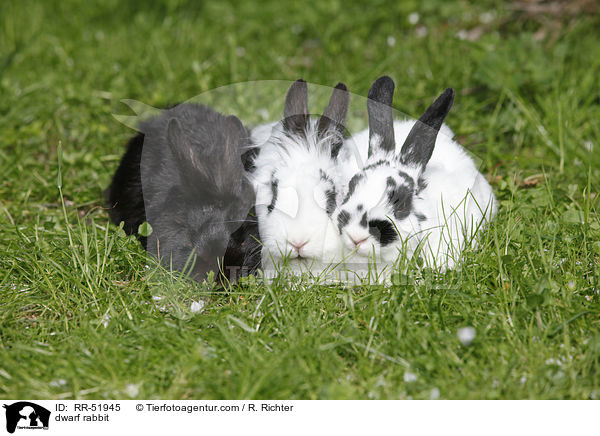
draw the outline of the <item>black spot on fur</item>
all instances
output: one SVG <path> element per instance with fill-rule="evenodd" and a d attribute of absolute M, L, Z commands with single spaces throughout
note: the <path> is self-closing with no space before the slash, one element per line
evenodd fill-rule
<path fill-rule="evenodd" d="M 412 201 L 413 193 L 412 189 L 407 189 L 403 187 L 399 187 L 398 189 L 388 191 L 388 199 L 393 209 L 395 218 L 400 220 L 406 218 L 410 214 L 412 206 Z"/>
<path fill-rule="evenodd" d="M 417 219 L 421 222 L 426 220 L 427 218 L 426 216 L 420 213 L 415 212 L 415 215 Z"/>
<path fill-rule="evenodd" d="M 386 186 L 388 190 L 392 190 L 396 188 L 396 184 L 395 180 L 391 177 L 388 177 L 386 181 Z"/>
<path fill-rule="evenodd" d="M 428 186 L 426 181 L 424 178 L 420 177 L 418 180 L 417 187 L 417 194 L 418 194 Z"/>
<path fill-rule="evenodd" d="M 363 210 L 363 208 L 364 208 L 362 204 L 359 204 L 357 207 L 357 211 L 359 211 L 359 212 Z"/>
<path fill-rule="evenodd" d="M 335 209 L 337 202 L 337 195 L 336 191 L 335 186 L 332 185 L 331 189 L 326 190 L 325 194 L 327 202 L 326 203 L 326 212 L 330 217 L 331 215 Z"/>
<path fill-rule="evenodd" d="M 405 172 L 400 170 L 399 169 L 398 174 L 401 179 L 404 179 L 406 184 L 414 184 L 412 177 L 411 177 Z"/>
<path fill-rule="evenodd" d="M 390 244 L 398 239 L 398 235 L 393 225 L 390 221 L 386 220 L 372 220 L 368 222 L 369 229 L 369 233 L 377 239 L 380 243 L 382 247 L 386 246 Z"/>
<path fill-rule="evenodd" d="M 251 173 L 255 171 L 256 167 L 254 163 L 260 151 L 260 147 L 253 147 L 244 152 L 241 156 L 242 162 L 244 166 L 244 170 Z"/>
<path fill-rule="evenodd" d="M 340 142 L 340 140 L 336 141 L 331 144 L 331 155 L 332 159 L 336 160 L 338 156 L 341 149 L 343 145 L 343 138 Z"/>
<path fill-rule="evenodd" d="M 414 181 L 405 173 L 400 170 L 399 175 L 401 179 L 401 183 L 398 187 L 393 177 L 388 177 L 386 190 L 389 202 L 393 209 L 395 218 L 400 219 L 404 219 L 410 214 L 412 207 L 412 200 L 414 189 Z"/>
<path fill-rule="evenodd" d="M 365 171 L 376 168 L 380 166 L 387 165 L 388 163 L 388 161 L 384 160 L 379 160 L 363 168 L 363 171 Z"/>
<path fill-rule="evenodd" d="M 364 227 L 367 227 L 367 214 L 365 211 L 365 214 L 364 212 L 360 221 L 360 225 Z"/>
<path fill-rule="evenodd" d="M 348 223 L 350 218 L 350 214 L 347 211 L 343 210 L 339 213 L 337 220 L 338 222 L 338 228 L 341 234 L 341 232 L 342 228 L 346 226 Z"/>
<path fill-rule="evenodd" d="M 267 209 L 269 214 L 272 212 L 275 206 L 277 200 L 278 194 L 278 180 L 274 178 L 271 180 L 271 184 L 272 198 L 271 203 L 269 204 Z"/>
<path fill-rule="evenodd" d="M 354 193 L 357 185 L 364 177 L 364 174 L 360 173 L 355 175 L 351 178 L 351 179 L 348 186 L 348 192 L 346 196 L 343 201 L 344 205 Z"/>

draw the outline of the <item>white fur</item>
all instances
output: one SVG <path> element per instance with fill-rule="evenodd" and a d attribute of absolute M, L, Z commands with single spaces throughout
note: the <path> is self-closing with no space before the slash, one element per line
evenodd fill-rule
<path fill-rule="evenodd" d="M 281 121 L 256 127 L 252 132 L 252 143 L 261 150 L 254 162 L 256 168 L 252 176 L 256 194 L 256 207 L 262 250 L 262 266 L 265 274 L 271 274 L 286 262 L 294 273 L 309 272 L 316 275 L 341 260 L 342 249 L 341 240 L 335 226 L 326 212 L 325 190 L 330 186 L 321 179 L 321 172 L 328 174 L 335 173 L 335 164 L 330 155 L 330 148 L 327 139 L 319 139 L 316 130 L 316 120 L 311 120 L 305 137 L 290 137 L 284 133 Z M 271 185 L 273 174 L 278 181 L 277 196 L 273 209 L 269 214 L 268 207 L 272 201 L 272 189 Z M 306 242 L 299 252 L 300 258 L 289 242 L 299 244 Z"/>
<path fill-rule="evenodd" d="M 393 177 L 400 170 L 410 175 L 416 184 L 421 169 L 400 164 L 392 155 L 379 152 L 368 158 L 369 134 L 368 128 L 356 134 L 346 142 L 341 155 L 343 162 L 338 168 L 343 188 L 342 198 L 347 194 L 349 180 L 363 168 L 382 159 L 395 162 L 393 168 L 383 167 L 369 173 L 363 184 L 359 184 L 347 204 L 336 211 L 334 221 L 342 209 L 353 211 L 358 204 L 362 204 L 369 213 L 369 219 L 376 217 L 390 217 L 399 232 L 400 240 L 382 248 L 368 230 L 359 224 L 360 215 L 352 211 L 352 218 L 342 233 L 348 268 L 375 261 L 379 268 L 386 268 L 388 273 L 392 271 L 400 254 L 405 253 L 410 259 L 418 248 L 422 248 L 421 255 L 428 266 L 440 269 L 454 268 L 459 260 L 464 249 L 468 246 L 476 246 L 475 236 L 480 228 L 493 218 L 497 210 L 497 203 L 490 185 L 476 167 L 473 161 L 459 144 L 453 140 L 453 133 L 444 123 L 437 137 L 433 154 L 422 175 L 428 186 L 413 198 L 413 210 L 427 216 L 426 221 L 419 221 L 413 212 L 406 219 L 398 220 L 386 211 L 388 200 L 385 194 L 385 182 L 388 177 Z M 416 120 L 394 121 L 396 147 L 395 154 L 399 155 L 404 142 Z M 351 238 L 355 240 L 368 239 L 356 248 Z"/>

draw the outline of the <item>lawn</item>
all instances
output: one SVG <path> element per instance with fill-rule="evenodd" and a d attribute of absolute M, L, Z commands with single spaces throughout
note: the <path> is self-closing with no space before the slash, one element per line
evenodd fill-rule
<path fill-rule="evenodd" d="M 505 2 L 427 1 L 315 2 L 204 2 L 166 1 L 149 4 L 134 1 L 5 1 L 0 2 L 0 317 L 0 398 L 108 399 L 148 398 L 443 399 L 600 398 L 600 145 L 600 10 L 595 2 Z M 281 279 L 268 284 L 250 278 L 224 293 L 157 271 L 137 241 L 109 222 L 102 197 L 132 131 L 112 115 L 132 113 L 120 100 L 134 99 L 159 108 L 228 84 L 267 79 L 304 80 L 329 87 L 343 80 L 352 92 L 365 96 L 373 80 L 385 73 L 396 80 L 395 108 L 416 118 L 441 91 L 451 85 L 458 94 L 448 122 L 462 144 L 477 157 L 500 202 L 500 212 L 483 236 L 480 250 L 468 253 L 462 269 L 441 274 L 415 268 L 389 286 L 338 287 L 319 285 L 300 279 Z M 472 326 L 476 335 L 470 344 L 459 333 Z"/>

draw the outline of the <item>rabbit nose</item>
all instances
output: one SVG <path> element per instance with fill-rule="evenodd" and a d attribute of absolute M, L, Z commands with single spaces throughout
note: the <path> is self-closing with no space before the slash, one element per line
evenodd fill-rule
<path fill-rule="evenodd" d="M 363 238 L 357 237 L 357 238 L 350 236 L 349 236 L 351 240 L 355 246 L 358 246 L 364 242 L 368 239 L 368 236 Z"/>
<path fill-rule="evenodd" d="M 368 238 L 363 238 L 358 240 L 352 239 L 352 243 L 353 242 L 355 246 L 357 246 L 361 244 L 367 240 L 369 238 L 367 237 Z"/>
<path fill-rule="evenodd" d="M 308 242 L 308 240 L 302 242 L 292 241 L 288 240 L 288 242 L 295 250 L 295 251 L 299 253 L 302 247 L 304 247 Z"/>

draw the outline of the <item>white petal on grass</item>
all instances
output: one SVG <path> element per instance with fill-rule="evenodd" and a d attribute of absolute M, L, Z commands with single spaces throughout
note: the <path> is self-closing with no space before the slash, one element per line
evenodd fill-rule
<path fill-rule="evenodd" d="M 109 324 L 111 318 L 109 314 L 108 315 L 108 311 L 107 313 L 105 313 L 101 321 L 101 324 L 105 327 L 103 328 L 107 328 Z"/>
<path fill-rule="evenodd" d="M 416 374 L 409 371 L 405 371 L 404 376 L 403 378 L 406 383 L 411 383 L 417 381 L 418 377 Z"/>
<path fill-rule="evenodd" d="M 496 15 L 495 11 L 488 11 L 480 14 L 479 17 L 480 22 L 484 24 L 488 24 L 492 22 L 494 19 Z"/>
<path fill-rule="evenodd" d="M 440 392 L 438 388 L 436 387 L 432 389 L 430 393 L 430 400 L 436 400 L 440 398 Z"/>
<path fill-rule="evenodd" d="M 415 34 L 417 38 L 424 38 L 428 33 L 428 29 L 424 26 L 420 26 L 415 29 Z"/>
<path fill-rule="evenodd" d="M 463 345 L 467 346 L 471 344 L 474 339 L 476 335 L 476 331 L 474 327 L 469 326 L 467 327 L 463 327 L 458 329 L 457 334 L 457 336 L 459 340 Z"/>
<path fill-rule="evenodd" d="M 417 12 L 413 12 L 408 15 L 408 20 L 411 25 L 414 25 L 418 23 L 419 19 L 420 18 L 418 13 Z"/>
<path fill-rule="evenodd" d="M 61 387 L 66 385 L 67 383 L 65 379 L 55 379 L 57 380 L 53 380 L 48 384 L 53 387 Z"/>
<path fill-rule="evenodd" d="M 388 36 L 386 41 L 388 46 L 391 47 L 395 46 L 396 42 L 396 41 L 395 37 L 391 36 Z"/>
<path fill-rule="evenodd" d="M 191 312 L 194 313 L 202 312 L 204 310 L 205 302 L 201 300 L 197 301 L 193 301 L 190 308 Z"/>
<path fill-rule="evenodd" d="M 384 377 L 380 375 L 375 385 L 377 387 L 383 387 L 387 386 L 387 383 Z"/>
<path fill-rule="evenodd" d="M 137 396 L 139 393 L 139 389 L 137 385 L 133 384 L 128 384 L 125 389 L 126 394 L 131 398 L 137 397 Z"/>

